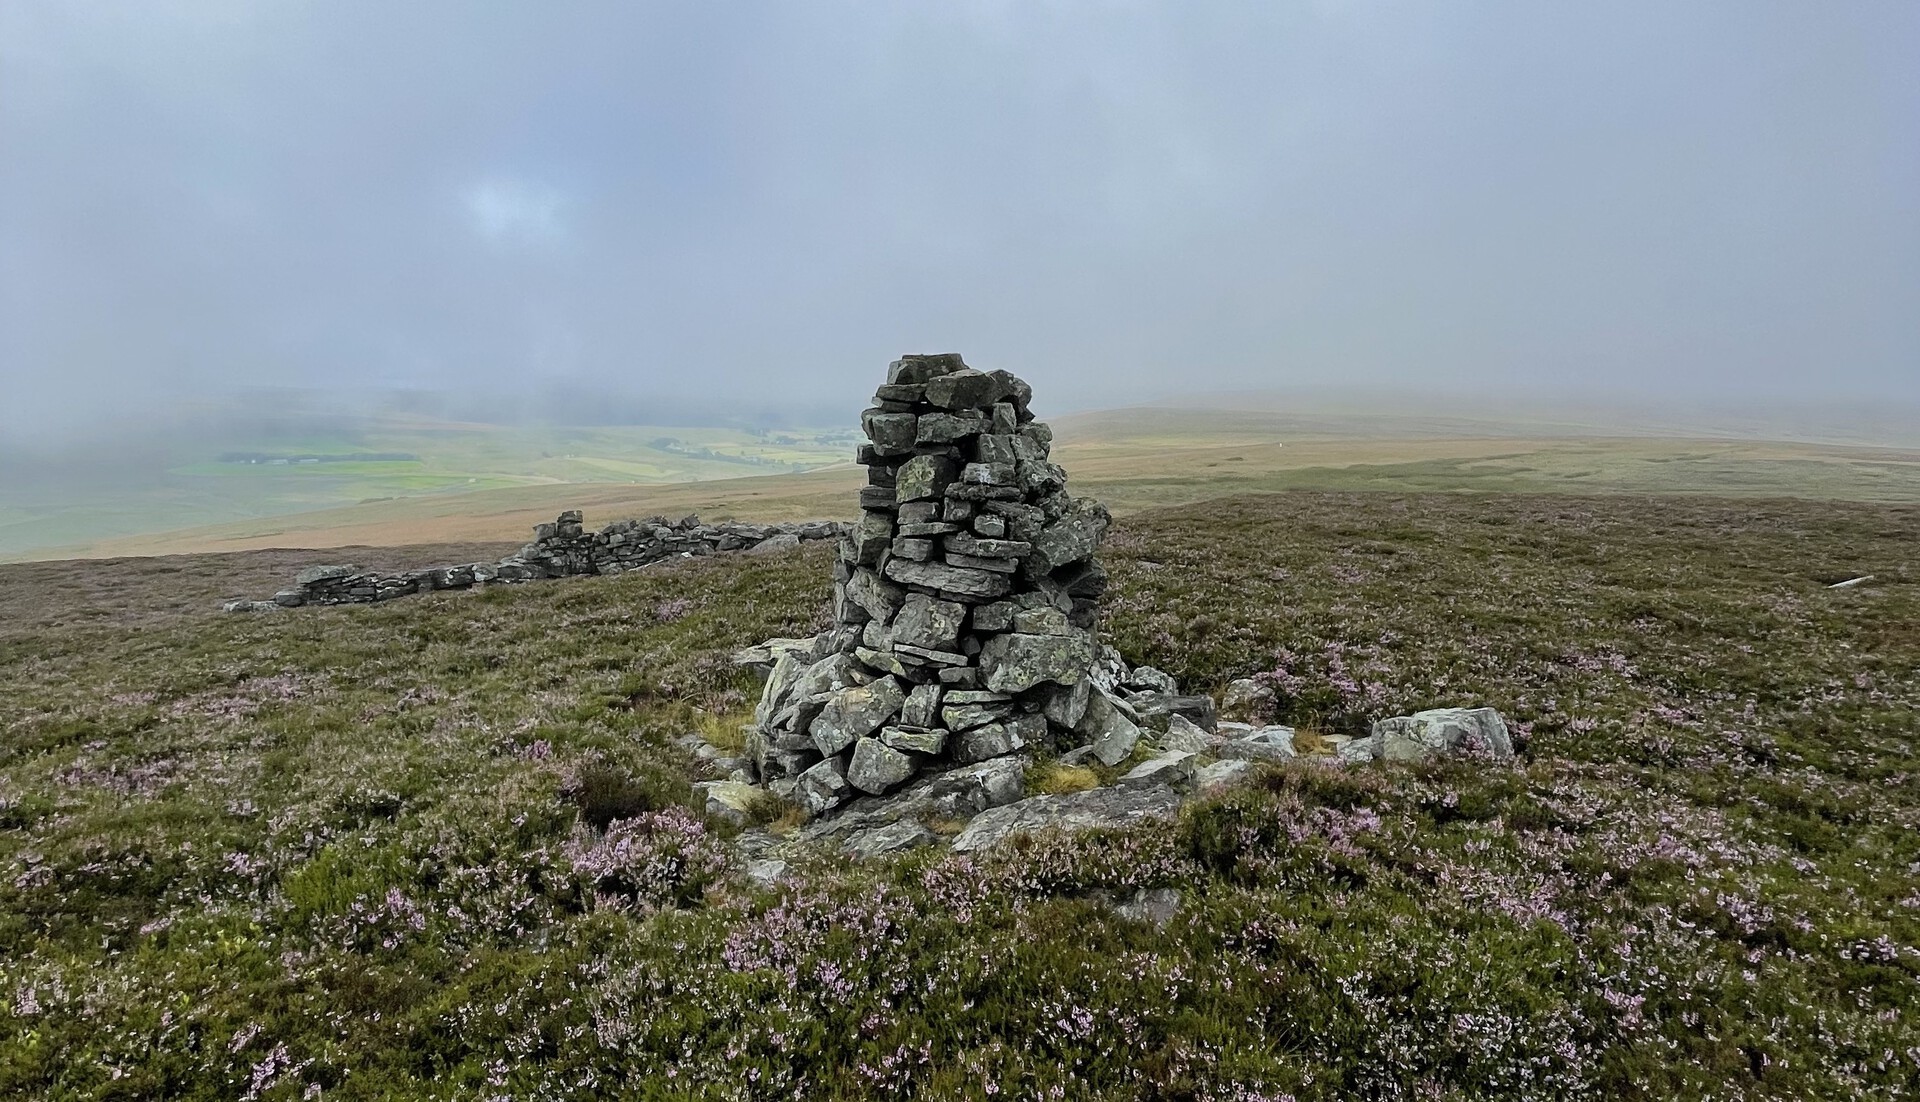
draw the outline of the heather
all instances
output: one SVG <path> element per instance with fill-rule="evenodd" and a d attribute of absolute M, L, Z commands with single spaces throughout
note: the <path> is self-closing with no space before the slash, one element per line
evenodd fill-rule
<path fill-rule="evenodd" d="M 0 567 L 0 1096 L 57 1098 L 1678 1098 L 1894 1098 L 1920 1086 L 1920 722 L 1920 509 L 1904 506 L 1661 498 L 1297 493 L 1243 497 L 1130 516 L 1109 539 L 1102 630 L 1126 655 L 1201 688 L 1255 675 L 1276 689 L 1273 719 L 1336 733 L 1421 706 L 1492 705 L 1515 722 L 1520 760 L 1353 769 L 1294 764 L 1188 808 L 1176 824 L 858 866 L 823 853 L 774 889 L 747 882 L 726 825 L 701 820 L 687 783 L 704 775 L 677 736 L 727 737 L 756 686 L 726 660 L 734 648 L 826 623 L 828 549 L 687 562 L 616 576 L 235 618 L 178 598 L 247 568 L 244 555 L 91 566 L 84 601 L 23 584 L 50 567 Z M 1176 901 L 1164 924 L 1129 905 L 1154 895 Z"/>

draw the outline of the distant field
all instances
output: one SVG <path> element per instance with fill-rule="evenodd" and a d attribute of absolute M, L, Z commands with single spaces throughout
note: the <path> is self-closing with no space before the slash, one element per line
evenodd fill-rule
<path fill-rule="evenodd" d="M 115 545 L 141 548 L 146 534 L 220 524 L 271 525 L 274 517 L 373 503 L 544 486 L 676 483 L 808 470 L 844 460 L 855 444 L 850 428 L 755 433 L 742 429 L 671 426 L 515 427 L 384 417 L 332 432 L 184 439 L 153 446 L 153 454 L 126 458 L 119 467 L 83 472 L 54 469 L 0 482 L 0 557 L 43 557 L 48 548 L 118 541 Z"/>
<path fill-rule="evenodd" d="M 1301 416 L 1266 411 L 1113 410 L 1056 419 L 1057 453 L 1078 491 L 1097 496 L 1121 513 L 1239 493 L 1296 490 L 1464 491 L 1759 496 L 1897 503 L 1920 501 L 1920 449 L 1722 439 L 1558 435 L 1551 424 L 1406 417 Z M 371 498 L 122 537 L 0 547 L 14 558 L 88 557 L 301 547 L 517 540 L 561 509 L 583 508 L 592 524 L 653 513 L 778 520 L 844 516 L 864 475 L 849 462 L 854 438 L 819 434 L 804 444 L 766 446 L 729 430 L 619 429 L 568 435 L 578 449 L 529 461 L 530 474 L 481 483 L 366 495 Z M 739 449 L 741 458 L 688 460 L 688 472 L 702 480 L 653 478 L 658 460 L 644 458 L 640 436 L 669 433 L 702 447 Z M 538 442 L 497 430 L 478 432 L 437 461 L 452 471 L 456 460 L 499 471 L 511 467 L 512 451 Z M 245 488 L 251 479 L 333 477 L 318 464 L 287 477 L 285 467 L 216 472 L 201 481 Z M 744 473 L 810 461 L 831 467 L 743 478 Z M 381 449 L 404 447 L 396 436 L 379 440 Z M 622 442 L 640 450 L 620 459 Z"/>

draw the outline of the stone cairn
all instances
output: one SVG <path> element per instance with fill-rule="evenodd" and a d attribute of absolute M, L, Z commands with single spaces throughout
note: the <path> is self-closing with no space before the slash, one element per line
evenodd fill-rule
<path fill-rule="evenodd" d="M 580 511 L 561 512 L 555 522 L 536 525 L 533 541 L 496 563 L 477 562 L 385 573 L 365 571 L 355 565 L 319 565 L 301 570 L 292 588 L 278 592 L 271 601 L 233 601 L 221 606 L 228 612 L 266 611 L 274 608 L 380 602 L 412 594 L 584 575 L 613 575 L 665 561 L 737 551 L 767 553 L 791 548 L 802 542 L 835 538 L 844 526 L 828 520 L 794 524 L 702 523 L 696 515 L 673 521 L 665 517 L 616 521 L 595 532 L 585 529 Z"/>
<path fill-rule="evenodd" d="M 860 793 L 878 796 L 900 787 L 919 774 L 1034 749 L 1086 743 L 1097 667 L 1104 655 L 1095 638 L 1096 602 L 1108 578 L 1094 558 L 1111 520 L 1103 505 L 1067 494 L 1065 471 L 1049 460 L 1051 430 L 1030 413 L 1031 387 L 1006 371 L 979 372 L 949 354 L 908 356 L 893 363 L 861 423 L 868 441 L 857 454 L 869 474 L 858 519 L 841 538 L 835 573 L 835 627 L 814 640 L 796 641 L 778 654 L 748 733 L 749 760 L 761 783 L 817 816 Z M 1094 715 L 1092 727 L 1104 730 L 1108 718 Z"/>

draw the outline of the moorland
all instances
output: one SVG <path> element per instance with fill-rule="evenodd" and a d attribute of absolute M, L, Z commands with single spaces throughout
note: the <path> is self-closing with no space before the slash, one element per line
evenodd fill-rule
<path fill-rule="evenodd" d="M 1288 488 L 1226 480 L 1257 463 L 1248 441 L 1114 477 L 1091 449 L 1067 459 L 1078 491 L 1135 493 L 1109 541 L 1102 629 L 1123 654 L 1205 690 L 1255 674 L 1282 690 L 1271 718 L 1334 732 L 1422 706 L 1490 704 L 1509 716 L 1521 745 L 1511 767 L 1461 759 L 1379 769 L 1265 766 L 1252 785 L 1192 803 L 1173 824 L 1017 844 L 965 858 L 933 850 L 862 865 L 823 851 L 774 888 L 743 879 L 726 823 L 702 819 L 689 786 L 705 768 L 680 740 L 735 741 L 756 684 L 727 660 L 735 647 L 817 629 L 827 619 L 829 547 L 691 561 L 620 575 L 244 617 L 214 611 L 219 598 L 269 590 L 313 553 L 267 551 L 0 565 L 0 1096 L 46 1098 L 934 1098 L 1441 1099 L 1898 1098 L 1920 1086 L 1920 725 L 1920 506 L 1875 497 L 1912 462 L 1779 459 L 1620 460 L 1584 484 L 1727 464 L 1719 494 L 1566 493 L 1595 446 L 1549 452 L 1508 443 L 1509 458 L 1413 455 L 1386 473 L 1321 464 L 1368 487 L 1429 478 L 1453 492 Z M 482 557 L 485 545 L 354 549 L 371 566 Z M 1856 491 L 1834 502 L 1778 483 L 1808 461 Z M 1170 921 L 1143 921 L 1115 906 L 1148 888 L 1177 893 Z M 1155 503 L 1182 470 L 1203 501 Z"/>
<path fill-rule="evenodd" d="M 653 428 L 529 428 L 409 421 L 316 438 L 275 437 L 278 454 L 414 454 L 414 459 L 272 465 L 216 461 L 239 437 L 210 439 L 155 471 L 161 488 L 117 476 L 104 491 L 76 495 L 55 478 L 36 490 L 32 478 L 0 484 L 0 558 L 106 557 L 241 550 L 513 541 L 563 509 L 584 509 L 597 523 L 628 517 L 698 513 L 709 520 L 786 521 L 844 516 L 863 476 L 850 460 L 850 431 Z M 1252 492 L 1338 490 L 1697 494 L 1891 502 L 1920 500 L 1920 443 L 1893 432 L 1897 446 L 1872 445 L 1831 433 L 1822 439 L 1781 442 L 1737 431 L 1678 427 L 1661 435 L 1619 419 L 1579 425 L 1536 415 L 1453 415 L 1268 409 L 1253 401 L 1245 408 L 1131 408 L 1053 417 L 1058 457 L 1082 490 L 1121 512 Z"/>

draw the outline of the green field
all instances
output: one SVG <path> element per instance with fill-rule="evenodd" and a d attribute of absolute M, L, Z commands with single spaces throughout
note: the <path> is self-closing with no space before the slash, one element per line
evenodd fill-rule
<path fill-rule="evenodd" d="M 1344 1099 L 1898 1099 L 1920 1092 L 1920 679 L 1920 510 L 1912 505 L 1671 496 L 1294 492 L 1133 512 L 1109 538 L 1102 632 L 1124 653 L 1203 691 L 1264 671 L 1285 687 L 1272 718 L 1338 732 L 1426 705 L 1493 705 L 1515 723 L 1521 755 L 1511 767 L 1462 760 L 1346 771 L 1295 763 L 1188 809 L 1177 823 L 957 857 L 933 849 L 864 866 L 822 851 L 779 890 L 751 886 L 720 822 L 701 822 L 687 783 L 704 769 L 674 740 L 689 730 L 731 738 L 756 685 L 726 660 L 733 648 L 822 623 L 831 548 L 703 560 L 622 575 L 248 617 L 214 612 L 218 599 L 267 592 L 305 559 L 291 551 L 0 566 L 0 1058 L 0 1097 L 48 1099 L 864 1098 Z M 356 550 L 372 566 L 478 557 L 496 546 Z M 1163 927 L 1114 909 L 1140 890 L 1171 891 L 1178 907 Z M 601 832 L 615 818 L 645 827 L 611 868 Z"/>
<path fill-rule="evenodd" d="M 807 470 L 845 459 L 855 443 L 849 430 L 779 431 L 759 434 L 741 429 L 637 426 L 597 427 L 520 427 L 439 422 L 389 417 L 368 419 L 336 432 L 251 436 L 233 431 L 216 439 L 174 439 L 155 446 L 151 456 L 82 478 L 70 478 L 57 471 L 0 484 L 0 557 L 190 527 L 275 517 L 371 502 L 538 486 L 610 483 L 633 484 L 683 483 Z M 329 458 L 325 461 L 259 463 L 220 461 L 225 453 Z M 353 461 L 353 455 L 415 455 L 412 460 Z"/>

